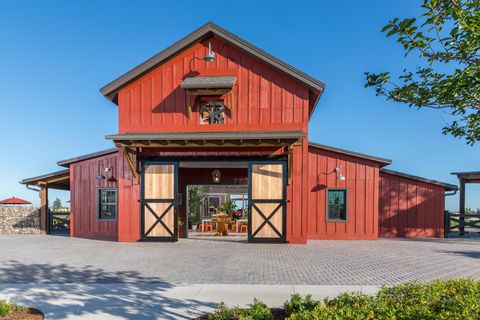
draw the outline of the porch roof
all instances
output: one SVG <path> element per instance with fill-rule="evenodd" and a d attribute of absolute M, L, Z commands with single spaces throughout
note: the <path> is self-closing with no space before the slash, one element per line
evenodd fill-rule
<path fill-rule="evenodd" d="M 70 190 L 70 169 L 65 169 L 63 170 L 57 171 L 38 176 L 33 177 L 24 179 L 19 182 L 22 184 L 34 186 L 46 186 L 51 189 Z"/>
<path fill-rule="evenodd" d="M 191 77 L 187 78 L 181 83 L 180 87 L 184 89 L 209 89 L 232 88 L 234 85 L 236 80 L 236 76 L 197 76 L 195 77 Z"/>
<path fill-rule="evenodd" d="M 299 139 L 305 137 L 305 133 L 301 131 L 249 131 L 235 132 L 229 131 L 227 132 L 175 132 L 153 133 L 131 133 L 108 135 L 104 138 L 114 141 L 116 145 L 138 147 L 177 147 L 181 146 L 188 147 L 197 147 L 246 146 L 284 146 L 289 145 L 295 142 Z"/>
<path fill-rule="evenodd" d="M 458 179 L 464 180 L 467 183 L 480 183 L 480 171 L 470 171 L 466 172 L 452 172 L 451 174 L 455 175 L 459 178 Z"/>

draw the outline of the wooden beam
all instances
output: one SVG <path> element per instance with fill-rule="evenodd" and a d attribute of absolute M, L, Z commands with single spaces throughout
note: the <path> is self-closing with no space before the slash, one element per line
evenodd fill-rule
<path fill-rule="evenodd" d="M 288 146 L 287 157 L 287 164 L 288 180 L 287 182 L 289 186 L 291 183 L 292 178 L 293 162 L 293 144 Z"/>
<path fill-rule="evenodd" d="M 466 194 L 465 185 L 466 185 L 465 180 L 464 178 L 460 178 L 460 192 L 459 199 L 460 203 L 459 204 L 459 208 L 460 214 L 463 215 L 465 214 L 465 192 Z M 462 222 L 461 224 L 460 222 L 459 233 L 461 235 L 463 235 L 465 230 L 464 224 L 465 220 L 465 219 L 464 215 L 463 217 L 461 216 L 460 219 Z"/>
<path fill-rule="evenodd" d="M 123 148 L 123 152 L 124 158 L 125 158 L 130 169 L 135 180 L 136 179 L 137 179 L 138 172 L 137 174 L 136 168 L 127 150 L 127 148 Z"/>
<path fill-rule="evenodd" d="M 222 88 L 218 89 L 187 89 L 187 94 L 191 96 L 196 96 L 203 95 L 207 96 L 208 95 L 223 95 L 227 93 L 233 89 L 230 88 Z"/>
<path fill-rule="evenodd" d="M 216 140 L 170 140 L 166 141 L 162 140 L 158 141 L 151 141 L 148 145 L 143 141 L 135 141 L 125 146 L 121 141 L 116 141 L 115 146 L 126 148 L 126 147 L 137 148 L 145 147 L 152 148 L 159 148 L 200 147 L 218 147 L 222 148 L 233 147 L 282 147 L 296 145 L 292 140 L 265 139 L 257 140 L 229 140 L 220 139 Z"/>
<path fill-rule="evenodd" d="M 47 229 L 48 207 L 48 188 L 47 184 L 41 184 L 40 187 L 40 193 L 39 191 L 40 197 L 40 232 L 43 234 L 47 234 Z"/>

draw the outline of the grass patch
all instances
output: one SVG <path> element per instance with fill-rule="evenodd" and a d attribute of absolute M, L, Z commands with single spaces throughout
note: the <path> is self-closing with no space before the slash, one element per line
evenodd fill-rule
<path fill-rule="evenodd" d="M 44 319 L 44 315 L 38 310 L 31 308 L 21 306 L 17 306 L 8 302 L 4 300 L 0 300 L 0 319 L 9 320 L 39 320 Z"/>

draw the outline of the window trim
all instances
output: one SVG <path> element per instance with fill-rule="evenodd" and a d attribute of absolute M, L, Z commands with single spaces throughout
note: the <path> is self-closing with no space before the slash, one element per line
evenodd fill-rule
<path fill-rule="evenodd" d="M 325 209 L 326 214 L 325 219 L 326 217 L 326 222 L 337 222 L 344 223 L 348 222 L 349 214 L 348 200 L 349 194 L 349 189 L 347 188 L 327 188 L 326 191 L 326 211 Z M 329 191 L 345 191 L 345 220 L 339 219 L 333 219 L 329 218 Z"/>
<path fill-rule="evenodd" d="M 96 194 L 97 203 L 96 204 L 96 220 L 101 221 L 117 221 L 118 217 L 118 188 L 109 188 L 97 187 Z M 101 191 L 115 191 L 115 218 L 101 218 L 100 215 L 100 210 L 101 202 L 100 195 Z"/>

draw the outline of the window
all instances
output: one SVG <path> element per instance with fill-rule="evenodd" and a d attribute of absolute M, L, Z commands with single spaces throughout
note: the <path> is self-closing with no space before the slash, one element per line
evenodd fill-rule
<path fill-rule="evenodd" d="M 109 189 L 103 188 L 98 190 L 99 194 L 98 195 L 98 218 L 101 220 L 115 220 L 117 217 L 117 189 Z"/>
<path fill-rule="evenodd" d="M 329 189 L 327 199 L 327 221 L 347 221 L 347 189 Z"/>
<path fill-rule="evenodd" d="M 211 101 L 209 102 L 203 102 L 200 106 L 200 120 L 201 124 L 224 124 L 224 103 L 221 101 Z"/>

